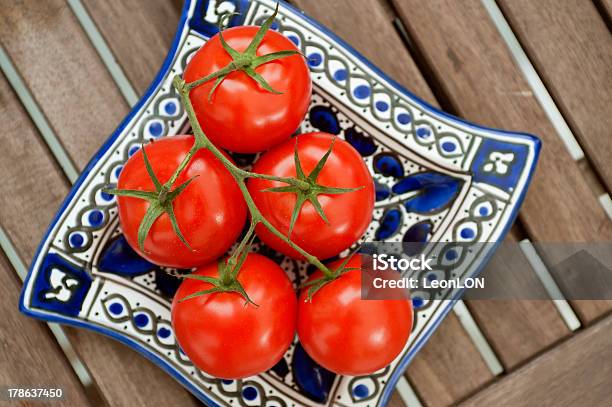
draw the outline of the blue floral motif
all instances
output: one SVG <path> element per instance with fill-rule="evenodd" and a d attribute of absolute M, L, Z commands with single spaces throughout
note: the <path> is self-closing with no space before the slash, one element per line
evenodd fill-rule
<path fill-rule="evenodd" d="M 395 235 L 399 231 L 402 224 L 402 214 L 400 210 L 396 208 L 386 210 L 381 219 L 379 227 L 375 233 L 375 240 L 384 240 L 389 238 Z"/>
<path fill-rule="evenodd" d="M 372 138 L 358 131 L 354 127 L 350 127 L 344 131 L 345 140 L 351 144 L 362 156 L 369 156 L 375 153 L 378 147 L 377 146 Z"/>
<path fill-rule="evenodd" d="M 325 132 L 336 135 L 340 134 L 341 128 L 335 113 L 328 107 L 319 105 L 311 108 L 309 114 L 309 120 L 312 125 L 319 130 Z"/>
<path fill-rule="evenodd" d="M 149 272 L 157 267 L 143 258 L 134 251 L 129 245 L 123 235 L 120 236 L 106 245 L 101 255 L 98 267 L 101 271 L 112 273 L 129 277 L 140 275 Z"/>
<path fill-rule="evenodd" d="M 299 341 L 296 345 L 292 359 L 292 372 L 295 382 L 301 390 L 302 394 L 316 402 L 323 403 L 327 400 L 336 375 L 332 372 L 318 365 L 305 351 Z"/>
<path fill-rule="evenodd" d="M 231 27 L 243 24 L 245 16 L 244 12 L 248 7 L 248 0 L 197 0 L 193 16 L 189 22 L 190 27 L 196 31 L 207 37 L 211 37 L 219 31 L 218 27 L 219 21 L 222 15 L 221 10 L 225 9 L 225 13 L 235 13 L 229 20 L 228 26 Z"/>
<path fill-rule="evenodd" d="M 512 191 L 519 181 L 519 179 L 526 162 L 529 149 L 526 145 L 505 143 L 495 140 L 484 140 L 481 145 L 472 164 L 472 169 L 474 182 L 480 182 L 489 184 L 507 191 Z"/>
<path fill-rule="evenodd" d="M 411 175 L 402 179 L 392 187 L 392 191 L 396 194 L 402 194 L 410 192 L 417 192 L 417 194 L 405 200 L 404 205 L 407 211 L 423 214 L 430 214 L 439 212 L 450 206 L 458 194 L 463 184 L 463 181 L 448 175 L 435 172 L 423 172 Z"/>
<path fill-rule="evenodd" d="M 389 153 L 382 153 L 377 155 L 374 159 L 374 170 L 378 173 L 383 175 L 397 178 L 403 176 L 404 170 L 402 163 L 396 155 Z"/>
<path fill-rule="evenodd" d="M 381 201 L 388 198 L 390 196 L 391 192 L 388 186 L 387 185 L 376 182 L 375 183 L 375 191 L 376 201 Z"/>
<path fill-rule="evenodd" d="M 46 256 L 41 267 L 41 271 L 37 276 L 37 280 L 35 286 L 35 292 L 31 299 L 31 305 L 36 308 L 71 316 L 77 316 L 81 309 L 85 297 L 91 285 L 91 276 L 81 268 L 73 264 L 58 254 L 52 253 Z"/>
<path fill-rule="evenodd" d="M 421 253 L 429 239 L 433 229 L 433 224 L 430 220 L 426 220 L 417 223 L 411 226 L 406 232 L 403 237 L 403 252 L 409 256 L 413 256 Z"/>

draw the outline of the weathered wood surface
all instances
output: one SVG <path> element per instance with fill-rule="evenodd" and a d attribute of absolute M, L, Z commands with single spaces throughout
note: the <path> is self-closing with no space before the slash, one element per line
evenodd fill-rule
<path fill-rule="evenodd" d="M 0 308 L 4 311 L 0 323 L 0 343 L 2 350 L 2 357 L 0 357 L 0 382 L 3 386 L 61 388 L 64 395 L 61 403 L 65 405 L 72 405 L 85 406 L 90 405 L 84 389 L 72 370 L 60 348 L 48 329 L 43 323 L 30 319 L 16 311 L 21 284 L 4 255 L 0 252 Z M 4 97 L 4 84 L 0 84 L 1 93 Z"/>
<path fill-rule="evenodd" d="M 478 293 L 483 298 L 495 298 L 482 300 L 478 299 L 465 301 L 478 324 L 494 349 L 506 371 L 510 371 L 534 355 L 554 344 L 571 333 L 551 301 L 540 300 L 548 297 L 543 286 L 539 282 L 526 259 L 518 247 L 508 251 L 507 256 L 513 256 L 511 260 L 494 255 L 484 272 L 485 276 L 495 273 L 495 278 L 488 278 L 486 287 Z M 513 229 L 506 239 L 504 244 L 518 243 L 516 233 Z M 510 294 L 503 293 L 516 282 L 521 282 L 521 286 Z M 492 288 L 491 283 L 496 284 Z"/>
<path fill-rule="evenodd" d="M 92 155 L 127 113 L 128 109 L 112 80 L 89 43 L 67 5 L 63 1 L 50 0 L 43 2 L 26 1 L 18 5 L 0 8 L 0 35 L 4 46 L 78 168 L 82 168 Z M 0 165 L 8 181 L 11 192 L 0 197 L 0 217 L 3 226 L 15 243 L 22 258 L 32 259 L 37 243 L 70 187 L 27 117 L 18 107 L 19 101 L 8 91 L 3 91 L 3 108 L 9 109 L 8 117 L 12 117 L 2 134 L 3 158 Z M 90 370 L 94 379 L 110 405 L 145 405 L 152 400 L 166 404 L 194 405 L 198 404 L 189 393 L 164 372 L 125 346 L 110 339 L 88 331 L 68 329 L 67 333 L 77 352 Z M 2 89 L 9 89 L 5 83 Z M 30 218 L 24 220 L 24 213 Z"/>
<path fill-rule="evenodd" d="M 575 335 L 570 339 L 529 363 L 509 376 L 498 381 L 466 401 L 465 406 L 553 406 L 557 407 L 582 406 L 609 406 L 612 399 L 612 387 L 610 383 L 612 376 L 612 347 L 610 343 L 612 336 L 612 317 L 608 317 L 600 322 Z"/>
<path fill-rule="evenodd" d="M 429 340 L 413 360 L 407 370 L 407 375 L 422 401 L 428 406 L 438 406 L 449 405 L 469 395 L 488 382 L 494 377 L 476 350 L 471 340 L 454 314 L 449 314 Z"/>
<path fill-rule="evenodd" d="M 492 127 L 531 132 L 538 135 L 544 143 L 537 170 L 519 216 L 530 237 L 535 240 L 552 242 L 561 239 L 568 241 L 612 240 L 612 223 L 586 182 L 577 164 L 573 161 L 532 92 L 481 2 L 477 0 L 456 1 L 438 0 L 423 2 L 416 0 L 394 0 L 395 5 L 409 34 L 453 106 L 462 117 Z M 612 309 L 612 302 L 586 302 L 574 303 L 582 319 L 587 323 Z"/>
<path fill-rule="evenodd" d="M 513 30 L 530 56 L 532 61 L 570 126 L 605 183 L 608 191 L 612 192 L 612 94 L 609 89 L 612 84 L 612 36 L 593 3 L 579 0 L 566 0 L 562 1 L 546 0 L 536 2 L 527 0 L 505 0 L 500 2 L 500 6 L 509 20 Z"/>
<path fill-rule="evenodd" d="M 139 95 L 143 94 L 150 84 L 161 67 L 162 63 L 168 52 L 178 25 L 182 4 L 178 5 L 166 0 L 133 0 L 128 2 L 121 0 L 85 0 L 83 3 L 100 31 L 111 47 L 114 55 L 131 83 Z"/>

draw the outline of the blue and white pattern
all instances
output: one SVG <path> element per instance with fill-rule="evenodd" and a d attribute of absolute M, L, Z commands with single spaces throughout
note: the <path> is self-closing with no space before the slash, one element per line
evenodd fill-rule
<path fill-rule="evenodd" d="M 172 83 L 173 76 L 182 72 L 191 55 L 215 32 L 222 14 L 241 13 L 229 19 L 229 25 L 259 24 L 273 11 L 274 0 L 187 0 L 179 30 L 166 61 L 151 88 L 88 165 L 54 219 L 37 252 L 21 296 L 20 307 L 24 313 L 39 318 L 85 327 L 111 336 L 131 346 L 169 372 L 197 396 L 210 405 L 273 406 L 311 405 L 315 406 L 386 405 L 395 384 L 409 362 L 444 317 L 460 293 L 448 291 L 413 293 L 415 312 L 414 331 L 403 353 L 388 367 L 373 375 L 362 377 L 339 377 L 315 364 L 296 341 L 279 364 L 265 374 L 233 382 L 212 378 L 194 367 L 175 342 L 170 321 L 170 302 L 179 282 L 180 270 L 163 270 L 134 254 L 120 234 L 114 197 L 100 191 L 104 185 L 115 183 L 124 163 L 146 141 L 182 133 L 189 125 Z M 377 182 L 374 219 L 363 239 L 396 242 L 439 242 L 429 249 L 438 251 L 438 263 L 426 278 L 437 278 L 450 270 L 460 279 L 478 274 L 493 245 L 481 245 L 474 251 L 475 243 L 501 241 L 515 217 L 525 193 L 538 156 L 540 142 L 533 136 L 481 128 L 435 110 L 393 82 L 337 37 L 290 6 L 282 4 L 274 28 L 287 36 L 308 56 L 314 85 L 311 107 L 300 131 L 322 130 L 343 137 L 359 151 Z M 278 261 L 298 286 L 313 268 L 259 247 L 255 248 Z"/>

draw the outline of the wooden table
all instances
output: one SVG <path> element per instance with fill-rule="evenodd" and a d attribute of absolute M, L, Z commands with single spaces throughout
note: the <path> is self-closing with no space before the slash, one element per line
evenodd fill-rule
<path fill-rule="evenodd" d="M 62 386 L 66 391 L 65 405 L 193 405 L 200 404 L 175 381 L 133 351 L 109 339 L 84 330 L 63 328 L 72 347 L 60 346 L 46 325 L 18 314 L 16 305 L 21 284 L 15 271 L 22 271 L 74 178 L 151 82 L 168 50 L 180 13 L 180 0 L 0 0 L 0 42 L 6 53 L 0 85 L 0 109 L 4 131 L 0 133 L 2 192 L 0 196 L 0 239 L 4 251 L 0 256 L 0 344 L 0 385 L 22 384 Z M 456 115 L 492 127 L 531 132 L 542 137 L 543 150 L 537 173 L 509 240 L 534 241 L 611 241 L 612 229 L 609 194 L 612 188 L 612 41 L 610 30 L 611 0 L 466 0 L 294 0 L 294 4 L 332 29 L 391 76 L 426 101 Z M 549 300 L 532 301 L 467 301 L 446 319 L 409 368 L 391 404 L 449 405 L 463 402 L 470 405 L 609 405 L 612 395 L 612 301 L 573 301 L 565 308 Z M 69 362 L 81 360 L 80 381 Z M 552 261 L 545 252 L 540 254 L 545 266 Z M 524 260 L 528 271 L 535 258 L 527 256 Z"/>

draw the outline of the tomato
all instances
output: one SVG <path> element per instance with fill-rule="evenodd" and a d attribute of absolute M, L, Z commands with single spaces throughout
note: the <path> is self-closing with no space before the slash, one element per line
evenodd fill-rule
<path fill-rule="evenodd" d="M 297 330 L 299 339 L 306 352 L 320 365 L 338 374 L 357 376 L 369 374 L 381 369 L 393 361 L 405 347 L 412 327 L 413 316 L 411 300 L 361 300 L 361 270 L 349 270 L 336 279 L 326 284 L 312 296 L 312 302 L 307 301 L 307 289 L 302 290 L 298 303 L 298 321 Z M 356 255 L 348 261 L 346 268 L 361 268 L 362 256 Z M 311 276 L 310 280 L 322 277 L 322 272 L 318 271 Z M 329 265 L 333 269 L 341 264 L 341 260 Z"/>
<path fill-rule="evenodd" d="M 215 377 L 230 379 L 241 378 L 261 373 L 271 368 L 279 361 L 294 339 L 296 322 L 297 300 L 291 282 L 283 270 L 271 260 L 263 256 L 251 253 L 246 259 L 238 274 L 237 279 L 256 306 L 252 304 L 245 305 L 245 297 L 235 292 L 220 292 L 198 296 L 179 303 L 179 300 L 196 292 L 212 288 L 212 284 L 200 280 L 186 279 L 182 282 L 174 298 L 172 306 L 172 324 L 175 335 L 183 351 L 198 368 Z M 214 263 L 199 268 L 196 274 L 215 278 L 219 277 L 218 265 Z"/>
<path fill-rule="evenodd" d="M 301 55 L 293 55 L 257 66 L 256 70 L 269 84 L 272 88 L 283 94 L 274 94 L 262 88 L 257 82 L 242 71 L 236 71 L 229 74 L 216 89 L 209 102 L 209 94 L 216 80 L 211 80 L 193 89 L 189 94 L 198 120 L 206 134 L 214 144 L 228 150 L 243 153 L 252 153 L 262 151 L 289 138 L 299 126 L 307 111 L 311 95 L 311 81 L 307 65 Z M 218 34 L 210 39 L 191 59 L 184 72 L 184 80 L 189 83 L 215 72 L 226 66 L 233 59 L 223 48 Z M 260 27 L 253 26 L 241 26 L 223 30 L 223 36 L 227 43 L 237 51 L 244 52 Z M 268 30 L 257 50 L 257 56 L 287 50 L 297 50 L 294 44 L 280 33 Z"/>
<path fill-rule="evenodd" d="M 360 190 L 338 194 L 318 194 L 318 200 L 330 224 L 325 222 L 310 201 L 306 201 L 301 208 L 290 237 L 292 241 L 303 249 L 321 259 L 332 257 L 349 247 L 363 235 L 371 221 L 375 198 L 374 184 L 370 173 L 358 152 L 348 143 L 341 139 L 336 139 L 331 153 L 317 179 L 319 185 L 331 187 L 350 188 L 363 187 Z M 332 142 L 333 136 L 326 133 L 312 133 L 301 135 L 275 147 L 261 156 L 254 166 L 253 172 L 286 177 L 296 177 L 296 168 L 294 158 L 294 150 L 297 138 L 299 159 L 305 175 L 309 174 L 328 150 Z M 287 185 L 280 182 L 252 178 L 248 180 L 248 189 L 263 216 L 285 235 L 289 232 L 292 213 L 296 203 L 296 194 L 289 192 L 263 192 L 267 188 Z M 258 236 L 265 244 L 286 255 L 296 258 L 302 258 L 299 254 L 259 223 L 256 230 Z"/>
<path fill-rule="evenodd" d="M 225 253 L 238 237 L 246 221 L 246 204 L 235 180 L 222 164 L 210 151 L 202 149 L 196 153 L 174 184 L 176 187 L 194 176 L 198 176 L 172 201 L 177 222 L 182 233 L 192 250 L 186 247 L 174 231 L 168 214 L 164 213 L 153 223 L 144 243 L 144 252 L 138 248 L 138 229 L 145 213 L 150 205 L 148 201 L 133 197 L 117 196 L 120 224 L 126 239 L 132 248 L 149 261 L 159 265 L 181 268 L 189 268 L 203 264 L 217 258 Z M 194 141 L 193 136 L 174 136 L 155 141 L 144 147 L 154 172 L 161 183 L 166 183 L 192 146 Z M 142 151 L 138 150 L 126 163 L 119 176 L 118 189 L 124 189 L 146 191 L 155 191 L 155 187 L 145 167 Z"/>

